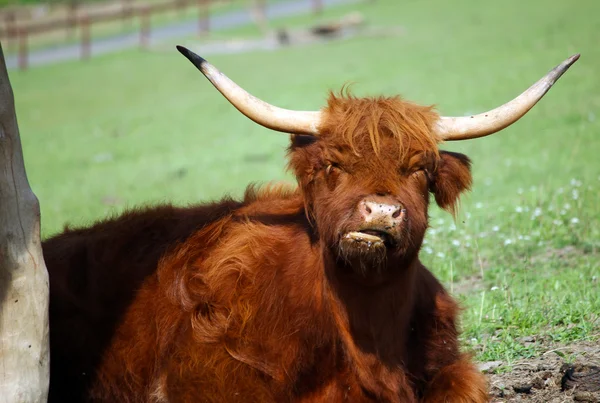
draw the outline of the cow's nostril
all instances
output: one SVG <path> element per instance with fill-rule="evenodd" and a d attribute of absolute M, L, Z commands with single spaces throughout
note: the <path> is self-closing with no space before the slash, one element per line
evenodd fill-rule
<path fill-rule="evenodd" d="M 394 213 L 392 216 L 393 219 L 394 217 L 394 219 L 399 217 L 401 213 L 401 209 L 399 207 Z"/>
<path fill-rule="evenodd" d="M 365 205 L 365 209 L 367 213 L 367 214 L 371 214 L 372 212 L 371 208 L 367 205 Z"/>

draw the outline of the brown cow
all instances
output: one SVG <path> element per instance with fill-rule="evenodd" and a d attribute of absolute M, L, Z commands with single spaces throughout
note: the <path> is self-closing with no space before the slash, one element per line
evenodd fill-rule
<path fill-rule="evenodd" d="M 224 200 L 213 204 L 187 208 L 164 206 L 135 210 L 85 229 L 67 230 L 42 245 L 51 280 L 51 401 L 158 402 L 487 402 L 487 380 L 458 348 L 457 304 L 417 257 L 428 225 L 429 192 L 433 194 L 438 205 L 454 214 L 459 195 L 471 186 L 470 161 L 465 155 L 438 150 L 439 141 L 487 136 L 513 123 L 526 113 L 579 56 L 566 60 L 514 101 L 476 117 L 440 118 L 431 107 L 418 106 L 395 97 L 356 98 L 346 93 L 329 96 L 327 106 L 319 112 L 298 112 L 280 109 L 251 96 L 193 52 L 178 48 L 242 113 L 268 128 L 292 134 L 288 164 L 298 180 L 298 189 L 276 185 L 248 188 L 243 201 Z"/>

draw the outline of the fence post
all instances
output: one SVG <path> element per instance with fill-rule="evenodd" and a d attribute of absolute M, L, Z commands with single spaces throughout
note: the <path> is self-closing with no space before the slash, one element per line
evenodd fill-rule
<path fill-rule="evenodd" d="M 14 50 L 15 46 L 15 40 L 18 35 L 17 29 L 15 24 L 16 18 L 16 13 L 13 11 L 8 11 L 5 15 L 5 44 L 7 45 L 7 49 L 10 51 Z"/>
<path fill-rule="evenodd" d="M 27 27 L 20 27 L 18 30 L 18 44 L 19 42 L 18 51 L 18 66 L 20 70 L 26 70 L 28 67 L 28 32 Z"/>
<path fill-rule="evenodd" d="M 266 13 L 266 4 L 265 0 L 254 0 L 250 7 L 250 11 L 255 23 L 259 29 L 263 34 L 266 34 L 268 30 L 267 18 Z"/>
<path fill-rule="evenodd" d="M 314 0 L 312 1 L 313 7 L 313 13 L 316 14 L 321 14 L 323 10 L 323 4 L 322 0 Z"/>
<path fill-rule="evenodd" d="M 121 16 L 123 24 L 123 29 L 131 25 L 133 17 L 132 6 L 132 0 L 121 0 Z"/>
<path fill-rule="evenodd" d="M 80 56 L 82 60 L 88 59 L 91 54 L 91 43 L 90 22 L 90 18 L 86 12 L 81 17 L 80 21 L 81 25 L 81 41 Z"/>
<path fill-rule="evenodd" d="M 75 33 L 77 25 L 77 13 L 79 6 L 79 0 L 71 0 L 68 4 L 66 25 L 66 31 L 67 39 L 72 37 Z"/>
<path fill-rule="evenodd" d="M 150 38 L 150 32 L 151 28 L 150 23 L 151 23 L 150 16 L 150 11 L 149 6 L 144 6 L 141 10 L 140 33 L 140 48 L 147 48 L 149 44 Z"/>
<path fill-rule="evenodd" d="M 184 18 L 186 13 L 186 9 L 188 5 L 188 1 L 186 0 L 178 0 L 177 3 L 177 7 L 179 10 L 181 19 L 182 18 Z"/>
<path fill-rule="evenodd" d="M 199 35 L 208 34 L 210 27 L 210 0 L 198 0 L 199 14 Z"/>

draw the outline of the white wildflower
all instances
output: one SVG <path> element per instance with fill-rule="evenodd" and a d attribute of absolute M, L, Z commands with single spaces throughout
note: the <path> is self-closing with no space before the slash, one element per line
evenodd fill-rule
<path fill-rule="evenodd" d="M 528 235 L 526 235 L 522 238 L 527 241 L 531 240 L 531 237 Z"/>
<path fill-rule="evenodd" d="M 457 247 L 460 246 L 460 241 L 458 240 L 454 240 L 453 239 L 452 244 Z"/>
<path fill-rule="evenodd" d="M 540 207 L 536 207 L 533 213 L 534 218 L 535 217 L 539 217 L 542 213 L 542 209 Z"/>
<path fill-rule="evenodd" d="M 535 192 L 537 190 L 536 186 L 531 186 L 529 190 L 531 191 L 529 192 Z"/>
<path fill-rule="evenodd" d="M 484 206 L 483 205 L 481 202 L 477 202 L 479 203 L 476 203 L 475 207 L 478 209 L 480 209 Z"/>
<path fill-rule="evenodd" d="M 433 253 L 433 249 L 431 247 L 427 246 L 428 247 L 423 248 L 424 252 L 428 253 L 426 254 L 431 254 Z"/>
<path fill-rule="evenodd" d="M 553 225 L 557 226 L 561 226 L 562 225 L 562 221 L 557 219 L 553 221 Z"/>
<path fill-rule="evenodd" d="M 568 203 L 564 203 L 566 204 L 563 206 L 564 209 L 569 210 L 571 207 L 572 206 Z"/>
<path fill-rule="evenodd" d="M 563 189 L 562 187 L 558 189 L 557 192 L 557 193 L 561 194 L 564 193 L 564 187 Z"/>
<path fill-rule="evenodd" d="M 440 258 L 444 258 L 445 256 L 446 255 L 442 252 L 439 252 L 435 255 Z"/>
<path fill-rule="evenodd" d="M 504 242 L 504 244 L 505 246 L 513 243 L 512 239 L 506 239 Z"/>
<path fill-rule="evenodd" d="M 572 197 L 575 201 L 576 200 L 579 198 L 579 193 L 577 189 L 573 189 L 572 192 Z"/>
<path fill-rule="evenodd" d="M 573 217 L 570 221 L 571 224 L 577 224 L 579 223 L 579 219 L 577 217 Z"/>
<path fill-rule="evenodd" d="M 481 232 L 479 235 L 480 238 L 484 238 L 487 237 L 487 232 Z"/>
<path fill-rule="evenodd" d="M 560 215 L 565 215 L 566 213 L 566 209 L 565 211 L 564 209 L 560 211 Z"/>
<path fill-rule="evenodd" d="M 517 192 L 519 195 L 523 194 L 523 190 L 524 191 L 522 188 L 518 188 L 517 191 Z"/>
<path fill-rule="evenodd" d="M 523 208 L 521 206 L 517 206 L 515 209 L 515 210 L 517 213 L 521 213 L 523 212 Z"/>
<path fill-rule="evenodd" d="M 495 291 L 499 289 L 499 287 L 497 286 L 492 286 L 490 290 L 493 291 Z"/>
<path fill-rule="evenodd" d="M 499 226 L 495 226 L 491 229 L 495 232 L 498 232 L 499 230 Z"/>

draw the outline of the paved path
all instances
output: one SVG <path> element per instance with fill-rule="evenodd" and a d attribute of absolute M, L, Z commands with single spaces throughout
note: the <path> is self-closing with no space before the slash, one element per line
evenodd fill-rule
<path fill-rule="evenodd" d="M 62 62 L 68 60 L 78 59 L 80 55 L 80 44 L 64 45 L 29 52 L 28 61 L 29 66 L 36 66 Z M 139 46 L 139 31 L 128 34 L 124 34 L 91 41 L 91 56 L 105 54 Z M 180 38 L 196 34 L 198 29 L 198 20 L 176 23 L 152 29 L 150 41 L 163 41 L 176 38 Z M 266 12 L 268 20 L 284 17 L 308 13 L 312 11 L 312 0 L 290 0 L 268 5 Z M 210 31 L 224 30 L 254 23 L 248 11 L 244 9 L 216 15 L 210 18 Z M 324 7 L 328 7 L 340 4 L 351 3 L 358 0 L 322 0 Z M 17 55 L 6 56 L 6 64 L 9 69 L 17 68 Z"/>

